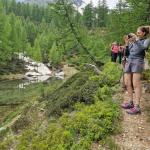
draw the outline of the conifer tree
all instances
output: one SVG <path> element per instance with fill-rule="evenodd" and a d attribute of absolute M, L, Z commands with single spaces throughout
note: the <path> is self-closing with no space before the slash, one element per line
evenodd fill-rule
<path fill-rule="evenodd" d="M 16 23 L 17 21 L 15 15 L 12 13 L 10 16 L 10 18 L 11 30 L 9 39 L 10 43 L 11 50 L 12 56 L 14 52 L 18 52 L 19 51 L 18 40 L 18 36 L 17 31 L 18 33 Z"/>
<path fill-rule="evenodd" d="M 107 18 L 108 14 L 108 10 L 106 2 L 106 0 L 102 0 L 102 1 L 99 0 L 98 4 L 97 13 L 97 21 L 98 27 L 106 27 L 108 16 Z"/>
<path fill-rule="evenodd" d="M 33 58 L 38 61 L 42 61 L 42 57 L 41 50 L 40 43 L 38 38 L 37 37 L 34 43 L 33 54 Z"/>
<path fill-rule="evenodd" d="M 9 12 L 12 12 L 16 14 L 17 10 L 17 5 L 16 0 L 12 0 L 10 1 Z"/>
<path fill-rule="evenodd" d="M 10 53 L 9 40 L 9 36 L 11 28 L 9 22 L 7 17 L 6 19 L 6 15 L 1 13 L 0 14 L 0 59 L 4 61 L 2 61 L 0 63 L 2 62 L 2 63 L 10 59 Z"/>
<path fill-rule="evenodd" d="M 91 1 L 90 3 L 85 6 L 83 13 L 83 19 L 84 25 L 90 29 L 91 27 L 92 29 L 94 17 L 93 9 L 93 5 Z"/>

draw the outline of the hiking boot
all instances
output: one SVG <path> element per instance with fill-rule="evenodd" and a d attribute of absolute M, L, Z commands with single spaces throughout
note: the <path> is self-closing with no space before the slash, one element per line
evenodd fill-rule
<path fill-rule="evenodd" d="M 141 114 L 141 110 L 139 106 L 136 106 L 127 111 L 127 113 L 132 115 Z"/>
<path fill-rule="evenodd" d="M 133 102 L 127 102 L 129 103 L 124 103 L 120 106 L 125 109 L 129 109 L 134 108 L 134 106 Z"/>

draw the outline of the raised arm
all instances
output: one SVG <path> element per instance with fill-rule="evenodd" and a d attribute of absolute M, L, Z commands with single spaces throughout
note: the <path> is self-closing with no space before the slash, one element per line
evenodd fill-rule
<path fill-rule="evenodd" d="M 138 42 L 137 40 L 135 43 L 136 44 L 137 44 L 140 49 L 143 50 L 143 49 L 148 50 L 148 49 L 150 46 L 150 39 L 146 39 L 143 44 Z"/>

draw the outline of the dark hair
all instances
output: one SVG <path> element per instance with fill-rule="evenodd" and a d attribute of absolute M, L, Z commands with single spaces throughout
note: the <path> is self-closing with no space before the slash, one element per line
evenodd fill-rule
<path fill-rule="evenodd" d="M 150 27 L 148 26 L 142 26 L 138 28 L 140 30 L 145 33 L 145 37 L 146 36 L 150 33 Z"/>

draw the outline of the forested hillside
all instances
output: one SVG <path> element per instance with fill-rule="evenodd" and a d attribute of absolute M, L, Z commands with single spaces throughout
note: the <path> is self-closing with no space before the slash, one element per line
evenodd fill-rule
<path fill-rule="evenodd" d="M 42 7 L 38 5 L 32 5 L 20 3 L 16 3 L 15 0 L 11 1 L 2 1 L 1 4 L 1 60 L 2 58 L 1 65 L 5 64 L 12 59 L 14 52 L 21 52 L 25 53 L 35 59 L 39 61 L 51 61 L 55 64 L 59 64 L 63 60 L 65 55 L 68 55 L 75 52 L 82 54 L 78 58 L 79 60 L 84 62 L 89 59 L 89 57 L 84 50 L 82 50 L 81 46 L 77 40 L 74 34 L 76 34 L 82 43 L 86 45 L 90 50 L 92 54 L 97 55 L 97 57 L 103 58 L 106 53 L 107 48 L 105 46 L 105 41 L 101 38 L 99 33 L 92 31 L 87 34 L 88 30 L 96 27 L 97 26 L 105 26 L 106 23 L 104 21 L 104 25 L 100 25 L 97 18 L 94 22 L 93 19 L 93 9 L 90 3 L 85 10 L 85 15 L 83 16 L 70 4 L 64 7 L 61 2 L 53 3 L 55 4 L 50 4 L 46 7 Z M 66 16 L 65 7 L 66 7 L 68 12 L 69 16 L 68 16 L 71 22 L 76 33 L 71 29 L 70 24 Z M 78 62 L 78 60 L 69 60 L 72 61 Z M 101 55 L 97 52 L 101 51 Z M 95 40 L 97 37 L 99 40 Z M 86 25 L 88 28 L 87 30 Z"/>
<path fill-rule="evenodd" d="M 2 0 L 0 4 L 0 16 L 1 22 L 0 26 L 1 30 L 0 37 L 1 45 L 0 43 L 1 55 L 1 65 L 5 64 L 12 59 L 14 52 L 21 52 L 25 53 L 30 56 L 39 61 L 51 61 L 55 64 L 59 64 L 62 60 L 66 58 L 67 54 L 76 51 L 75 53 L 80 54 L 77 58 L 78 60 L 71 59 L 70 61 L 81 62 L 89 61 L 89 57 L 86 52 L 82 47 L 80 43 L 82 43 L 90 52 L 93 55 L 99 60 L 106 61 L 109 55 L 109 43 L 116 40 L 122 43 L 122 38 L 124 34 L 131 32 L 135 32 L 136 28 L 141 25 L 149 24 L 149 7 L 148 1 L 140 2 L 129 1 L 125 2 L 119 1 L 117 8 L 113 10 L 109 10 L 107 6 L 105 1 L 99 1 L 98 7 L 93 7 L 92 3 L 86 5 L 83 11 L 83 15 L 78 12 L 76 7 L 72 7 L 72 3 L 67 2 L 57 1 L 48 5 L 44 7 L 37 5 L 31 5 L 18 2 L 18 3 L 13 0 Z"/>
<path fill-rule="evenodd" d="M 94 6 L 92 2 L 88 4 L 80 12 L 78 4 L 71 0 L 54 0 L 44 5 L 42 0 L 36 3 L 27 1 L 23 2 L 14 0 L 1 0 L 0 5 L 0 96 L 0 124 L 0 149 L 5 150 L 89 150 L 109 149 L 116 150 L 120 148 L 113 140 L 112 135 L 117 134 L 122 131 L 120 123 L 122 117 L 121 112 L 119 107 L 121 98 L 123 97 L 116 95 L 122 91 L 119 83 L 122 73 L 122 66 L 118 63 L 109 62 L 111 53 L 110 46 L 112 42 L 116 41 L 124 46 L 123 36 L 131 32 L 135 33 L 137 28 L 142 25 L 150 25 L 150 0 L 119 0 L 115 9 L 109 9 L 105 0 L 99 0 L 98 5 Z M 9 74 L 25 73 L 24 66 L 22 61 L 17 59 L 20 52 L 36 61 L 51 65 L 50 68 L 54 69 L 63 68 L 65 65 L 74 67 L 76 74 L 64 80 L 57 80 L 52 78 L 49 82 L 38 83 L 28 86 L 22 90 L 16 88 L 20 81 L 5 81 L 2 77 Z M 144 72 L 143 77 L 146 81 L 150 82 L 150 70 Z M 150 54 L 147 53 L 148 60 L 150 63 Z M 98 73 L 91 64 L 95 64 Z"/>

